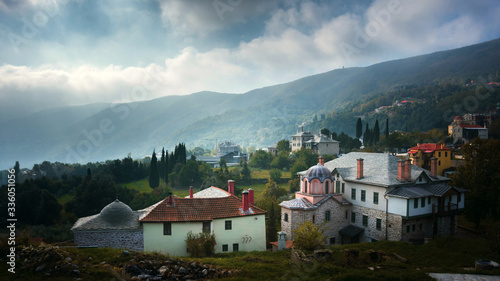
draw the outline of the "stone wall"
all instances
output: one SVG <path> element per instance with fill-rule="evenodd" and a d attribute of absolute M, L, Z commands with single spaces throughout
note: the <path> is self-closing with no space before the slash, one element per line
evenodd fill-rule
<path fill-rule="evenodd" d="M 368 208 L 357 205 L 352 205 L 352 212 L 356 213 L 356 221 L 354 225 L 365 228 L 365 230 L 360 236 L 360 242 L 371 242 L 374 240 L 380 241 L 386 239 L 385 226 L 386 228 L 386 212 L 381 211 L 376 209 Z M 363 226 L 362 222 L 364 214 L 368 217 L 368 226 Z M 376 230 L 376 223 L 377 219 L 381 219 L 381 226 L 380 230 Z M 397 227 L 397 218 L 392 218 L 394 226 Z M 396 238 L 397 238 L 397 235 L 390 235 Z"/>
<path fill-rule="evenodd" d="M 144 247 L 143 245 L 144 241 L 142 228 L 137 230 L 120 230 L 98 231 L 74 231 L 74 244 L 77 246 L 92 246 L 101 247 L 120 248 L 132 250 L 137 251 L 143 251 Z"/>

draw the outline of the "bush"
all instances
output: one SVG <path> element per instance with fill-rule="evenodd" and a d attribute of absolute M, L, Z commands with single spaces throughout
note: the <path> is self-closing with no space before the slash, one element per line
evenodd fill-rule
<path fill-rule="evenodd" d="M 278 182 L 280 179 L 282 174 L 280 170 L 278 169 L 272 169 L 272 171 L 271 169 L 269 173 L 270 175 L 270 179 L 275 182 Z"/>
<path fill-rule="evenodd" d="M 185 240 L 188 253 L 193 257 L 201 257 L 212 256 L 214 253 L 215 239 L 215 235 L 212 233 L 204 233 L 194 234 L 190 231 L 189 231 Z"/>
<path fill-rule="evenodd" d="M 302 251 L 306 252 L 310 252 L 318 248 L 322 248 L 325 243 L 325 238 L 324 234 L 325 229 L 320 225 L 319 226 L 314 224 L 310 221 L 306 221 L 302 224 L 299 224 L 297 228 L 292 231 L 293 236 L 294 240 L 294 247 Z"/>

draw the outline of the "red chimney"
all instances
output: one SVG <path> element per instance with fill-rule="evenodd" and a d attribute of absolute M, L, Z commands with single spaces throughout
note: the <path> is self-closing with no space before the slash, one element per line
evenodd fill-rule
<path fill-rule="evenodd" d="M 173 198 L 171 194 L 169 197 L 169 205 L 171 205 L 172 207 L 173 203 Z"/>
<path fill-rule="evenodd" d="M 411 159 L 407 159 L 405 165 L 405 180 L 410 181 L 411 181 Z"/>
<path fill-rule="evenodd" d="M 251 187 L 249 190 L 248 188 L 249 196 L 249 205 L 252 206 L 254 205 L 254 191 Z"/>
<path fill-rule="evenodd" d="M 398 180 L 403 182 L 404 178 L 403 172 L 404 166 L 405 161 L 404 160 L 399 160 L 398 163 Z"/>
<path fill-rule="evenodd" d="M 324 166 L 324 161 L 325 161 L 323 156 L 319 156 L 319 164 L 322 166 Z"/>
<path fill-rule="evenodd" d="M 190 186 L 189 191 L 189 198 L 191 198 L 192 200 L 193 196 L 193 190 L 192 186 Z"/>
<path fill-rule="evenodd" d="M 244 212 L 248 211 L 249 207 L 249 194 L 247 190 L 244 190 L 242 194 L 242 208 L 243 212 Z"/>
<path fill-rule="evenodd" d="M 431 177 L 436 178 L 437 176 L 437 158 L 433 157 L 431 159 Z"/>
<path fill-rule="evenodd" d="M 234 195 L 235 191 L 234 190 L 234 180 L 228 180 L 228 192 L 232 195 Z"/>
<path fill-rule="evenodd" d="M 359 179 L 363 178 L 363 163 L 364 159 L 360 158 L 358 159 L 357 160 L 357 179 Z"/>

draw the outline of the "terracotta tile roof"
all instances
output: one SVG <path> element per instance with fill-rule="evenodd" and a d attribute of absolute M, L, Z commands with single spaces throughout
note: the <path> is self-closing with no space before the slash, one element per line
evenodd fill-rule
<path fill-rule="evenodd" d="M 449 148 L 445 146 L 441 146 L 441 144 L 429 143 L 425 143 L 411 148 L 409 150 L 410 153 L 414 153 L 420 150 L 423 151 L 425 152 L 423 153 L 429 153 L 433 152 L 437 150 L 450 150 Z"/>
<path fill-rule="evenodd" d="M 172 197 L 173 205 L 169 204 L 169 197 L 166 198 L 146 215 L 146 216 L 139 221 L 144 222 L 177 222 L 200 221 L 209 221 L 215 219 L 236 217 L 265 214 L 267 212 L 255 206 L 250 207 L 249 211 L 242 213 L 242 200 L 232 195 L 231 196 L 215 198 L 180 198 Z"/>
<path fill-rule="evenodd" d="M 483 129 L 487 129 L 479 125 L 473 125 L 463 124 L 459 124 L 460 127 L 464 128 L 468 128 Z"/>
<path fill-rule="evenodd" d="M 287 240 L 286 242 L 285 240 L 285 246 L 287 249 L 292 248 L 294 248 L 293 243 L 295 241 L 291 240 Z M 275 246 L 278 247 L 278 242 L 270 242 L 270 244 Z"/>

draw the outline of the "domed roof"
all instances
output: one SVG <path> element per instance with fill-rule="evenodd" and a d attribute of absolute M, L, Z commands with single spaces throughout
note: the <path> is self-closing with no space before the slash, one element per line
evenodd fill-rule
<path fill-rule="evenodd" d="M 324 166 L 319 164 L 316 165 L 311 167 L 307 170 L 306 177 L 309 182 L 310 181 L 315 178 L 319 178 L 321 182 L 328 178 L 334 181 L 334 177 L 332 175 L 330 170 Z"/>
<path fill-rule="evenodd" d="M 454 121 L 462 121 L 465 119 L 461 116 L 456 116 L 454 119 Z"/>
<path fill-rule="evenodd" d="M 117 199 L 115 201 L 109 204 L 102 209 L 99 215 L 101 219 L 109 223 L 114 224 L 119 223 L 133 219 L 134 213 L 130 207 Z"/>

